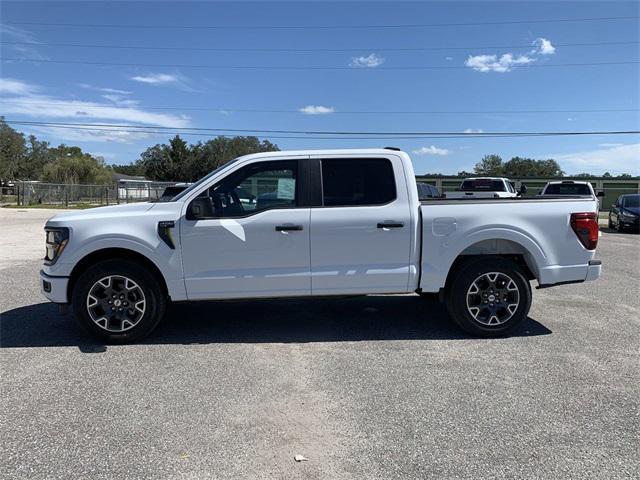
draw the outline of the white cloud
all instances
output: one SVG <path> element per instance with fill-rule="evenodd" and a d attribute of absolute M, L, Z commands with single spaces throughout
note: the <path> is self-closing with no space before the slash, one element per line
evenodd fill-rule
<path fill-rule="evenodd" d="M 6 43 L 3 47 L 19 54 L 23 57 L 26 58 L 42 60 L 49 58 L 39 53 L 37 49 L 37 39 L 31 32 L 14 26 L 0 24 L 0 33 L 8 39 L 12 41 L 23 43 L 24 44 L 16 44 Z M 34 44 L 32 45 L 25 45 L 24 43 Z"/>
<path fill-rule="evenodd" d="M 449 56 L 448 56 L 444 58 L 448 61 L 452 61 L 453 59 L 453 57 Z"/>
<path fill-rule="evenodd" d="M 463 133 L 467 134 L 482 133 L 483 133 L 483 129 L 478 129 L 469 128 L 465 129 Z"/>
<path fill-rule="evenodd" d="M 139 102 L 131 99 L 123 95 L 117 94 L 105 94 L 101 97 L 111 102 L 116 105 L 121 106 L 136 106 Z"/>
<path fill-rule="evenodd" d="M 535 47 L 529 53 L 529 55 L 506 53 L 500 56 L 493 54 L 488 54 L 472 56 L 470 55 L 465 62 L 465 66 L 481 72 L 494 72 L 503 73 L 511 71 L 513 67 L 526 65 L 537 61 L 536 57 L 554 54 L 556 50 L 550 40 L 540 37 L 531 44 Z"/>
<path fill-rule="evenodd" d="M 439 148 L 433 145 L 427 147 L 424 146 L 416 150 L 413 150 L 413 153 L 417 155 L 430 155 L 445 156 L 449 154 L 450 150 L 442 148 Z"/>
<path fill-rule="evenodd" d="M 469 67 L 477 71 L 484 72 L 490 72 L 490 71 L 502 73 L 511 71 L 512 66 L 525 65 L 536 61 L 534 59 L 525 55 L 514 56 L 510 53 L 503 54 L 498 60 L 497 55 L 485 55 L 469 56 L 465 62 L 465 66 Z"/>
<path fill-rule="evenodd" d="M 609 148 L 579 152 L 568 154 L 550 155 L 549 158 L 555 158 L 561 165 L 565 169 L 570 173 L 577 173 L 587 171 L 594 174 L 600 174 L 608 171 L 615 174 L 626 173 L 634 175 L 640 175 L 640 143 L 619 145 Z"/>
<path fill-rule="evenodd" d="M 309 115 L 315 115 L 330 114 L 335 112 L 335 107 L 330 107 L 319 105 L 309 105 L 299 109 L 300 112 Z"/>
<path fill-rule="evenodd" d="M 131 77 L 130 79 L 137 82 L 154 85 L 161 85 L 165 84 L 178 83 L 180 80 L 177 75 L 161 73 L 154 73 L 156 74 L 140 75 Z"/>
<path fill-rule="evenodd" d="M 144 126 L 175 127 L 189 127 L 190 121 L 188 116 L 145 111 L 142 107 L 134 107 L 135 100 L 121 96 L 107 99 L 111 102 L 99 102 L 64 99 L 42 93 L 42 88 L 18 80 L 5 78 L 0 80 L 0 90 L 3 114 L 27 116 L 42 121 L 50 121 L 59 119 L 105 124 L 105 127 L 98 127 L 104 131 L 71 129 L 56 127 L 43 127 L 39 129 L 63 139 L 78 140 L 112 141 L 122 143 L 127 143 L 149 136 L 149 132 L 123 132 L 115 125 L 124 123 Z"/>
<path fill-rule="evenodd" d="M 0 94 L 5 94 L 24 95 L 33 93 L 37 91 L 38 87 L 28 83 L 19 80 L 8 78 L 0 78 Z"/>
<path fill-rule="evenodd" d="M 624 145 L 625 144 L 619 143 L 602 143 L 597 145 L 600 147 L 606 147 L 604 148 L 612 147 L 616 147 Z"/>
<path fill-rule="evenodd" d="M 551 55 L 555 53 L 556 49 L 552 44 L 550 40 L 540 37 L 535 40 L 532 44 L 535 48 L 531 52 L 532 54 L 547 55 Z"/>
<path fill-rule="evenodd" d="M 3 97 L 3 112 L 7 114 L 15 114 L 35 117 L 58 118 L 73 118 L 81 115 L 85 120 L 89 118 L 99 120 L 116 120 L 122 122 L 135 123 L 167 127 L 184 127 L 189 125 L 188 119 L 181 116 L 145 111 L 140 108 L 124 108 L 106 103 L 71 100 L 64 100 L 45 95 L 30 95 L 17 97 Z"/>
<path fill-rule="evenodd" d="M 366 57 L 364 56 L 356 57 L 352 57 L 351 61 L 350 66 L 355 67 L 375 68 L 381 65 L 385 62 L 385 58 L 379 56 L 374 53 L 372 53 Z"/>
<path fill-rule="evenodd" d="M 94 85 L 83 83 L 79 83 L 78 86 L 85 89 L 97 91 L 109 94 L 129 95 L 133 92 L 124 90 L 105 87 L 94 86 Z"/>
<path fill-rule="evenodd" d="M 141 131 L 131 132 L 133 131 L 123 131 L 116 126 L 95 127 L 100 129 L 72 129 L 52 126 L 54 127 L 37 127 L 33 130 L 44 134 L 69 141 L 88 142 L 107 142 L 112 143 L 127 144 L 150 137 L 153 133 Z"/>

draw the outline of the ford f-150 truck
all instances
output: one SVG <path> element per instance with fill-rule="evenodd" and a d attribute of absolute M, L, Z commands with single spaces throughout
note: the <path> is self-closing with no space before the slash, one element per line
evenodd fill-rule
<path fill-rule="evenodd" d="M 450 199 L 470 197 L 479 198 L 492 198 L 496 197 L 507 198 L 517 197 L 522 193 L 526 193 L 526 186 L 523 185 L 521 192 L 516 190 L 512 182 L 508 178 L 498 177 L 477 177 L 475 178 L 467 178 L 462 181 L 459 188 L 455 191 L 445 192 L 445 197 Z"/>
<path fill-rule="evenodd" d="M 530 281 L 536 280 L 540 287 L 598 279 L 602 266 L 594 257 L 599 231 L 592 197 L 457 199 L 419 200 L 412 163 L 407 153 L 392 149 L 259 152 L 238 158 L 215 170 L 167 202 L 127 204 L 59 214 L 46 223 L 46 255 L 40 281 L 43 294 L 54 303 L 71 304 L 79 324 L 109 342 L 134 341 L 148 335 L 161 320 L 168 302 L 248 298 L 417 293 L 444 301 L 452 319 L 467 332 L 482 336 L 504 335 L 527 318 L 532 296 Z"/>

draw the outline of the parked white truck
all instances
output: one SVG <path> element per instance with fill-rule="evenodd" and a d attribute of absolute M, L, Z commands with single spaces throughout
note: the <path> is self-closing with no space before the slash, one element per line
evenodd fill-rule
<path fill-rule="evenodd" d="M 150 333 L 161 320 L 168 302 L 248 298 L 417 293 L 445 300 L 451 318 L 466 331 L 479 336 L 503 335 L 526 319 L 531 303 L 530 281 L 535 279 L 540 287 L 598 279 L 602 266 L 594 257 L 598 236 L 596 213 L 592 197 L 533 198 L 445 199 L 419 201 L 411 160 L 406 153 L 392 149 L 271 152 L 243 156 L 214 171 L 167 202 L 127 204 L 59 214 L 46 223 L 46 255 L 40 281 L 43 294 L 54 303 L 71 304 L 79 324 L 108 342 L 137 341 Z"/>
<path fill-rule="evenodd" d="M 445 192 L 445 198 L 451 199 L 471 197 L 476 198 L 510 198 L 517 197 L 526 192 L 526 185 L 522 186 L 520 191 L 516 191 L 514 184 L 508 178 L 500 177 L 476 177 L 472 178 L 465 178 L 461 183 L 457 190 L 453 191 Z"/>

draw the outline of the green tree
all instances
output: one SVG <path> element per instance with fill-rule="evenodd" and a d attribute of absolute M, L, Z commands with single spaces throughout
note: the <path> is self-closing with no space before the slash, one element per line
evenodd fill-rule
<path fill-rule="evenodd" d="M 3 117 L 0 117 L 0 181 L 4 181 L 22 179 L 21 170 L 26 152 L 26 148 L 24 136 L 12 128 L 5 122 Z"/>
<path fill-rule="evenodd" d="M 564 174 L 559 164 L 554 159 L 538 160 L 530 158 L 516 156 L 504 164 L 503 170 L 503 174 L 508 177 L 550 177 L 563 176 Z"/>
<path fill-rule="evenodd" d="M 606 171 L 603 175 L 603 177 L 609 178 L 612 177 L 611 173 L 607 171 L 607 173 Z"/>
<path fill-rule="evenodd" d="M 480 162 L 475 165 L 474 170 L 475 174 L 479 175 L 492 176 L 503 176 L 503 168 L 502 158 L 498 155 L 492 154 L 490 155 L 485 155 Z"/>
<path fill-rule="evenodd" d="M 159 144 L 149 148 L 143 153 L 137 163 L 143 169 L 145 176 L 151 179 L 161 181 L 194 181 L 202 177 L 214 169 L 239 156 L 253 153 L 278 150 L 277 146 L 266 140 L 261 142 L 257 137 L 235 137 L 231 138 L 219 137 L 210 140 L 204 143 L 199 142 L 190 146 L 177 135 L 168 144 Z"/>
<path fill-rule="evenodd" d="M 61 144 L 58 148 L 51 149 L 53 159 L 45 165 L 42 176 L 42 179 L 47 182 L 73 184 L 105 184 L 111 182 L 111 170 L 105 166 L 103 159 L 93 157 L 87 153 L 83 153 L 79 147 L 69 147 Z"/>
<path fill-rule="evenodd" d="M 34 135 L 30 135 L 27 143 L 26 152 L 21 167 L 21 173 L 23 178 L 32 179 L 36 179 L 41 178 L 46 165 L 54 159 L 52 151 L 49 147 L 49 143 L 45 141 L 39 141 Z"/>
<path fill-rule="evenodd" d="M 624 173 L 617 175 L 616 179 L 617 178 L 634 178 L 631 174 L 625 173 Z"/>
<path fill-rule="evenodd" d="M 145 176 L 145 171 L 143 165 L 138 162 L 126 165 L 111 164 L 109 168 L 111 168 L 114 172 L 126 175 L 135 176 Z"/>

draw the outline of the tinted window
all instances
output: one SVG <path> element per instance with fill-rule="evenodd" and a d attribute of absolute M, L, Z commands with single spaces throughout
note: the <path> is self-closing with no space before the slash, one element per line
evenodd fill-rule
<path fill-rule="evenodd" d="M 215 217 L 227 217 L 245 216 L 272 208 L 284 208 L 296 206 L 297 190 L 297 161 L 275 161 L 273 162 L 260 162 L 249 165 L 233 173 L 211 188 L 208 193 L 212 200 Z"/>
<path fill-rule="evenodd" d="M 622 206 L 626 207 L 627 208 L 636 208 L 640 207 L 640 195 L 630 195 L 622 198 Z"/>
<path fill-rule="evenodd" d="M 396 198 L 396 190 L 392 164 L 388 159 L 324 159 L 322 165 L 323 205 L 328 206 L 342 206 L 375 205 L 388 203 Z"/>
<path fill-rule="evenodd" d="M 472 180 L 467 180 L 463 181 L 460 190 L 463 191 L 505 191 L 504 181 L 499 180 L 485 179 L 474 179 Z"/>
<path fill-rule="evenodd" d="M 584 184 L 566 184 L 563 183 L 559 184 L 552 184 L 548 185 L 545 191 L 545 195 L 591 195 L 591 191 L 588 185 Z"/>

